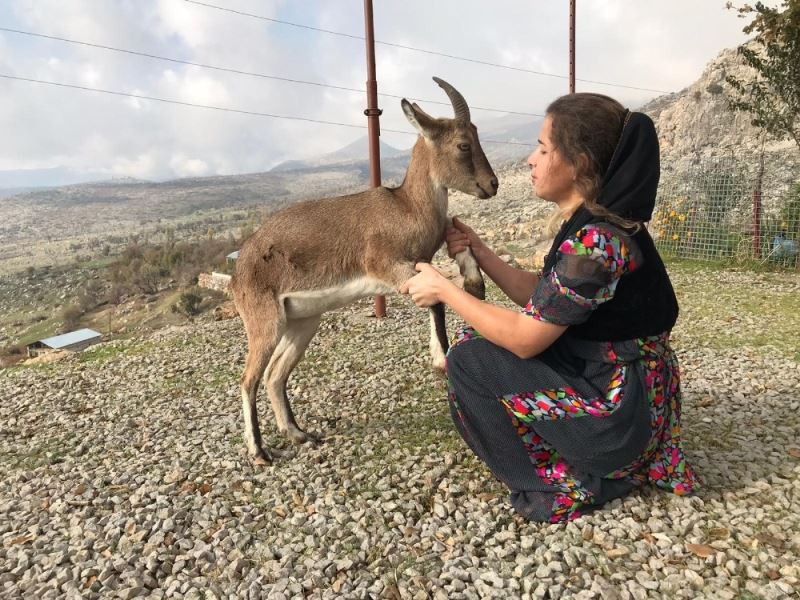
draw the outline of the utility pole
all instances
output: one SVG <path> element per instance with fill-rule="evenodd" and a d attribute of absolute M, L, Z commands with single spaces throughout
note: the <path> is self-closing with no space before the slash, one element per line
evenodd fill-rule
<path fill-rule="evenodd" d="M 380 125 L 379 118 L 383 111 L 378 108 L 374 35 L 373 12 L 372 0 L 364 0 L 365 31 L 367 68 L 367 99 L 368 107 L 364 112 L 368 120 L 369 157 L 370 165 L 370 179 L 371 187 L 379 187 L 381 183 L 380 156 L 379 138 L 380 134 Z M 377 294 L 374 298 L 375 317 L 380 318 L 385 317 L 386 311 L 385 297 Z"/>
<path fill-rule="evenodd" d="M 575 94 L 575 28 L 576 14 L 576 0 L 570 0 L 569 19 L 569 94 Z"/>

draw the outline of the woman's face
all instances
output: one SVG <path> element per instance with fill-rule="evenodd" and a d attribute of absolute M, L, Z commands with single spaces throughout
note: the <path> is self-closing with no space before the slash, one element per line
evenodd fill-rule
<path fill-rule="evenodd" d="M 548 115 L 544 121 L 539 136 L 537 149 L 528 158 L 528 164 L 531 169 L 532 184 L 536 195 L 545 200 L 553 202 L 559 205 L 574 198 L 576 169 L 564 159 L 553 145 L 552 140 L 552 117 Z"/>

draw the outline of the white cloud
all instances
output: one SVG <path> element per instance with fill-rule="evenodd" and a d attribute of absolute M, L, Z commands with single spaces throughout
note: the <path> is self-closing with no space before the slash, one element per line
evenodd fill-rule
<path fill-rule="evenodd" d="M 196 158 L 192 159 L 180 154 L 173 156 L 170 160 L 170 166 L 175 174 L 180 177 L 195 176 L 201 176 L 210 174 L 209 169 L 209 165 L 204 161 Z"/>
<path fill-rule="evenodd" d="M 366 130 L 213 111 L 0 79 L 0 128 L 5 142 L 0 151 L 0 169 L 63 165 L 147 178 L 266 170 L 278 160 L 328 153 L 364 135 Z M 366 81 L 364 41 L 289 27 L 176 0 L 9 0 L 0 7 L 0 17 L 11 27 L 223 67 L 363 89 Z M 366 95 L 218 71 L 0 32 L 0 72 L 174 100 L 267 113 L 365 125 Z M 675 91 L 692 82 L 720 49 L 743 42 L 742 24 L 721 0 L 701 3 L 685 0 L 657 4 L 628 0 L 601 0 L 578 4 L 578 78 Z M 567 3 L 465 0 L 386 0 L 375 4 L 376 39 L 564 76 L 567 72 Z M 449 107 L 430 103 L 447 99 L 430 77 L 437 74 L 457 87 L 472 105 L 537 113 L 567 89 L 567 81 L 378 44 L 377 51 L 379 92 L 430 100 L 419 103 L 434 115 L 450 115 Z M 363 36 L 362 2 L 358 1 L 297 0 L 265 3 L 258 0 L 226 0 L 225 7 Z M 654 93 L 579 82 L 578 89 L 610 93 L 630 106 L 638 106 Z M 396 98 L 381 97 L 382 128 L 410 131 Z M 383 141 L 408 148 L 414 137 L 384 132 Z M 473 120 L 480 126 L 498 114 L 473 110 Z"/>

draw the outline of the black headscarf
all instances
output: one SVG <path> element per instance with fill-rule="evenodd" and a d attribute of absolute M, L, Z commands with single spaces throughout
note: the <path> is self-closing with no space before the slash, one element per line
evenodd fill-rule
<path fill-rule="evenodd" d="M 661 334 L 672 329 L 678 316 L 678 304 L 665 267 L 646 228 L 642 227 L 629 235 L 641 253 L 641 263 L 634 271 L 623 276 L 619 281 L 612 301 L 600 304 L 585 323 L 570 326 L 571 335 L 582 339 L 611 341 L 626 340 Z M 654 209 L 660 170 L 658 137 L 652 120 L 642 113 L 626 113 L 619 140 L 604 176 L 597 202 L 615 215 L 632 222 L 643 223 L 650 220 Z M 548 273 L 556 265 L 559 249 L 565 240 L 587 224 L 607 222 L 607 217 L 593 214 L 582 205 L 560 229 L 545 260 L 544 272 Z"/>
<path fill-rule="evenodd" d="M 660 160 L 658 138 L 653 122 L 646 114 L 626 111 L 620 137 L 603 179 L 598 199 L 598 203 L 616 215 L 630 221 L 639 222 L 648 222 L 653 213 L 660 174 Z M 555 264 L 559 248 L 564 241 L 585 225 L 604 219 L 593 214 L 582 205 L 561 227 L 545 260 L 544 272 L 551 270 Z"/>

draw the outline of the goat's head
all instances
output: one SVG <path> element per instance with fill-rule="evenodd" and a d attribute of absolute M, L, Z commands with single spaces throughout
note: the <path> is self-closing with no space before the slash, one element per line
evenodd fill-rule
<path fill-rule="evenodd" d="M 458 190 L 483 199 L 493 196 L 497 193 L 498 181 L 479 143 L 477 128 L 471 123 L 469 107 L 461 94 L 448 83 L 434 76 L 434 81 L 446 92 L 453 106 L 455 114 L 454 119 L 434 118 L 426 113 L 415 103 L 402 98 L 401 105 L 408 120 L 420 133 L 431 152 L 431 175 L 439 183 L 445 187 Z"/>

